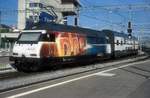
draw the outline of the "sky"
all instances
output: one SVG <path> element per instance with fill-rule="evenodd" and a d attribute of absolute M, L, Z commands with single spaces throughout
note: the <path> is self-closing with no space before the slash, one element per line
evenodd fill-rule
<path fill-rule="evenodd" d="M 17 23 L 17 13 L 16 12 L 12 12 L 11 10 L 11 12 L 8 10 L 14 9 L 15 11 L 18 7 L 18 3 L 16 2 L 19 0 L 0 0 L 0 10 L 2 10 L 1 13 L 1 23 L 9 25 L 16 25 Z"/>
<path fill-rule="evenodd" d="M 127 26 L 128 21 L 131 21 L 134 26 L 133 34 L 134 33 L 136 33 L 137 34 L 142 31 L 143 32 L 149 32 L 149 31 L 147 31 L 148 26 L 150 31 L 150 7 L 149 6 L 149 10 L 144 10 L 143 8 L 135 9 L 130 9 L 133 11 L 129 11 L 129 5 L 134 5 L 138 6 L 141 5 L 145 5 L 150 4 L 150 0 L 80 0 L 80 2 L 82 6 L 80 13 L 80 19 L 79 17 L 80 23 L 79 21 L 79 26 L 89 28 L 100 30 L 103 29 L 110 29 L 118 31 L 122 31 L 126 32 Z M 11 9 L 12 9 L 16 10 L 18 5 L 18 3 L 17 5 L 18 0 L 0 0 L 0 9 L 4 9 L 8 11 L 7 12 L 5 11 L 2 12 L 1 17 L 1 23 L 9 25 L 17 25 L 17 14 L 18 13 L 9 11 Z M 69 20 L 69 24 L 73 24 L 73 17 L 69 17 L 68 22 Z M 119 6 L 124 6 L 126 7 L 121 7 Z M 117 9 L 117 8 L 121 8 L 122 9 Z M 91 8 L 94 7 L 93 9 Z"/>

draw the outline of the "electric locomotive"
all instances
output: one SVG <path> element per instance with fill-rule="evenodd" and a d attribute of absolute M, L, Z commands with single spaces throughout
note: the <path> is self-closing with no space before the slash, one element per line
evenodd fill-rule
<path fill-rule="evenodd" d="M 55 66 L 59 66 L 59 63 L 74 62 L 78 62 L 97 59 L 107 59 L 109 58 L 133 54 L 136 54 L 138 49 L 138 42 L 136 38 L 132 37 L 132 39 L 129 39 L 126 34 L 116 32 L 109 30 L 104 30 L 100 31 L 77 27 L 70 26 L 58 24 L 50 23 L 38 24 L 38 23 L 33 26 L 27 28 L 21 32 L 13 48 L 13 53 L 11 57 L 10 55 L 10 60 L 15 62 L 11 65 L 19 71 L 27 72 L 32 71 L 36 71 L 42 68 L 55 65 Z"/>

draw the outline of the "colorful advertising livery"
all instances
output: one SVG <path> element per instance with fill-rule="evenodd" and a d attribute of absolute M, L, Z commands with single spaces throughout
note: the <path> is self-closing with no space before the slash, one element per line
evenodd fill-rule
<path fill-rule="evenodd" d="M 36 24 L 30 28 L 27 28 L 21 32 L 13 48 L 13 53 L 11 57 L 10 58 L 11 61 L 14 61 L 13 67 L 17 69 L 19 71 L 27 72 L 32 71 L 36 71 L 42 68 L 53 66 L 58 66 L 62 63 L 68 63 L 85 62 L 89 61 L 106 59 L 130 55 L 139 53 L 138 52 L 138 46 L 139 48 L 138 40 L 134 37 L 133 37 L 129 39 L 127 34 L 117 32 L 109 30 L 104 30 L 100 31 L 77 27 L 69 26 L 65 25 L 45 23 L 46 24 Z M 60 63 L 58 65 L 54 65 L 58 63 Z"/>
<path fill-rule="evenodd" d="M 60 57 L 71 56 L 75 56 L 84 55 L 86 51 L 85 49 L 86 45 L 86 40 L 85 35 L 80 34 L 76 33 L 59 32 L 55 32 L 51 33 L 47 33 L 47 36 L 49 40 L 51 37 L 55 37 L 51 39 L 55 39 L 53 41 L 45 42 L 42 43 L 41 51 L 40 56 L 43 57 Z"/>

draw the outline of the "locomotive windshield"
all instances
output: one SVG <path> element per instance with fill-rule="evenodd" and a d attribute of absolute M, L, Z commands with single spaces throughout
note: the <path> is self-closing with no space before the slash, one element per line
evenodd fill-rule
<path fill-rule="evenodd" d="M 39 38 L 40 38 L 41 32 L 25 32 L 21 33 L 21 35 L 19 37 L 17 42 L 38 42 Z"/>

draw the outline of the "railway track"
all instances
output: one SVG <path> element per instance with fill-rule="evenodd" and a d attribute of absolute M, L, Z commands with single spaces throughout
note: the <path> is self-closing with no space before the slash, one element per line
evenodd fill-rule
<path fill-rule="evenodd" d="M 30 76 L 38 74 L 43 74 L 49 72 L 53 72 L 61 70 L 65 70 L 66 69 L 79 67 L 81 66 L 79 64 L 75 64 L 73 67 L 71 63 L 70 65 L 68 64 L 64 66 L 63 64 L 62 66 L 51 69 L 47 69 L 40 72 L 36 72 L 28 73 L 18 72 L 14 69 L 10 67 L 8 68 L 0 69 L 0 81 L 6 79 L 11 79 L 15 78 L 24 77 Z M 95 61 L 97 62 L 93 62 L 89 64 L 88 63 L 84 63 L 84 66 L 82 62 L 82 66 L 81 67 L 86 67 L 101 63 L 102 64 L 113 62 L 116 62 L 121 60 L 125 60 L 127 58 L 119 58 L 121 59 L 111 60 L 106 60 L 99 62 Z M 131 56 L 133 57 L 126 57 L 129 59 L 135 58 L 135 56 Z M 146 58 L 140 60 L 144 60 L 150 57 L 146 57 Z"/>
<path fill-rule="evenodd" d="M 135 62 L 135 60 L 131 60 L 134 58 L 133 56 L 131 59 L 130 57 L 130 61 L 124 61 L 120 59 L 119 60 L 115 60 L 103 61 L 102 64 L 97 63 L 92 65 L 93 64 L 89 65 L 77 67 L 74 67 L 74 66 L 70 68 L 71 67 L 66 67 L 62 69 L 58 68 L 53 70 L 46 70 L 42 72 L 26 73 L 18 72 L 14 70 L 10 72 L 11 71 L 0 74 L 0 87 L 1 85 L 0 92 L 1 92 L 12 89 L 33 84 L 40 83 L 44 81 L 52 80 L 55 79 L 68 76 L 86 72 L 99 69 L 104 68 L 119 66 L 121 65 L 119 64 L 125 64 Z M 150 58 L 148 57 L 140 57 L 142 58 L 136 61 L 141 61 L 148 59 Z"/>
<path fill-rule="evenodd" d="M 38 74 L 43 74 L 49 72 L 50 73 L 51 72 L 60 71 L 66 69 L 78 67 L 80 66 L 76 64 L 78 66 L 73 65 L 75 66 L 69 65 L 68 66 L 70 67 L 65 66 L 57 67 L 53 69 L 45 70 L 40 72 L 36 72 L 28 73 L 18 72 L 15 70 L 11 68 L 7 68 L 3 69 L 0 70 L 0 82 L 1 80 L 10 79 L 8 80 L 12 79 L 22 77 L 32 76 Z M 113 60 L 105 60 L 99 63 L 103 64 L 112 62 L 116 62 L 121 60 L 125 60 L 127 58 L 119 58 L 121 59 Z M 92 66 L 93 64 L 97 64 L 100 62 L 98 61 L 99 62 L 94 62 L 90 64 L 86 64 L 86 62 L 83 66 L 83 63 L 81 67 L 83 67 Z M 140 59 L 140 61 L 148 59 L 150 57 L 145 57 L 147 58 Z M 132 58 L 136 58 L 133 56 L 131 58 L 130 56 L 130 60 Z M 129 57 L 128 58 L 129 60 Z"/>

